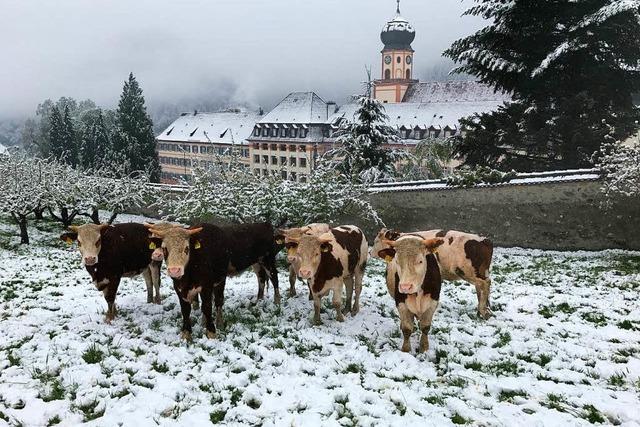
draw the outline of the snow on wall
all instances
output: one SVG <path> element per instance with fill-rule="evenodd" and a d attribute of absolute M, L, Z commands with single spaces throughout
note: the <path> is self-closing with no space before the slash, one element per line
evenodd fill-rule
<path fill-rule="evenodd" d="M 242 143 L 250 136 L 255 124 L 261 117 L 258 113 L 241 110 L 228 110 L 211 113 L 184 113 L 179 117 L 157 136 L 158 141 L 192 142 L 224 144 Z"/>

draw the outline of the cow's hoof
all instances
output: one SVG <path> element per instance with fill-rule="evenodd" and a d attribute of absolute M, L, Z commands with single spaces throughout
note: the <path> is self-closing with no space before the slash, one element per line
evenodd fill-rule
<path fill-rule="evenodd" d="M 429 350 L 429 344 L 428 340 L 423 340 L 421 339 L 418 351 L 418 353 L 423 353 Z"/>
<path fill-rule="evenodd" d="M 350 308 L 346 306 L 342 309 L 342 313 L 346 315 L 347 314 L 351 311 L 351 308 Z"/>
<path fill-rule="evenodd" d="M 191 332 L 187 331 L 181 331 L 181 339 L 185 340 L 183 341 L 191 342 L 192 340 L 192 336 Z"/>
<path fill-rule="evenodd" d="M 323 324 L 320 318 L 316 318 L 318 319 L 313 319 L 313 325 L 317 326 L 321 326 Z"/>
<path fill-rule="evenodd" d="M 156 296 L 154 299 L 153 303 L 156 304 L 160 305 L 161 303 L 161 298 L 160 296 Z"/>
<path fill-rule="evenodd" d="M 310 301 L 314 300 L 313 299 L 313 296 L 310 292 L 308 299 Z"/>
<path fill-rule="evenodd" d="M 280 305 L 281 303 L 281 297 L 280 295 L 276 295 L 275 297 L 274 295 L 274 302 L 276 305 Z"/>
<path fill-rule="evenodd" d="M 486 312 L 482 312 L 478 311 L 477 313 L 480 318 L 484 320 L 487 320 L 492 317 L 492 313 L 488 310 L 484 311 Z"/>
<path fill-rule="evenodd" d="M 411 348 L 410 344 L 406 343 L 402 345 L 401 350 L 403 352 L 407 353 L 411 352 Z"/>
<path fill-rule="evenodd" d="M 343 313 L 339 313 L 339 314 L 336 319 L 339 322 L 344 322 L 345 319 L 343 315 L 341 314 Z"/>
<path fill-rule="evenodd" d="M 153 303 L 153 299 L 152 297 L 148 297 L 147 300 L 147 302 L 148 304 Z"/>
<path fill-rule="evenodd" d="M 209 339 L 216 339 L 217 337 L 217 336 L 216 332 L 211 331 L 207 330 L 206 333 L 206 337 Z"/>
<path fill-rule="evenodd" d="M 354 316 L 359 312 L 359 308 L 358 306 L 354 306 L 351 310 L 351 315 Z"/>
<path fill-rule="evenodd" d="M 288 292 L 288 297 L 293 297 L 297 296 L 297 293 L 295 289 L 290 289 Z"/>

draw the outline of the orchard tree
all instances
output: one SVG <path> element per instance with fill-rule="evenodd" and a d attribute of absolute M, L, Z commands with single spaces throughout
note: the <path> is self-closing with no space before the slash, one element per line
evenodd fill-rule
<path fill-rule="evenodd" d="M 69 226 L 79 214 L 88 210 L 90 205 L 91 189 L 87 184 L 85 175 L 80 171 L 67 164 L 53 160 L 44 163 L 47 168 L 47 178 L 43 185 L 48 195 L 48 200 L 47 209 L 50 215 L 53 219 L 62 223 L 65 228 Z"/>
<path fill-rule="evenodd" d="M 134 171 L 148 170 L 151 180 L 155 182 L 159 180 L 160 167 L 156 150 L 155 137 L 153 131 L 153 123 L 147 112 L 142 90 L 131 72 L 128 79 L 124 84 L 123 91 L 116 112 L 116 130 L 113 138 L 114 150 L 118 158 L 125 163 L 127 173 Z"/>
<path fill-rule="evenodd" d="M 590 165 L 592 155 L 608 137 L 623 141 L 636 130 L 639 113 L 632 100 L 632 94 L 640 90 L 640 29 L 639 0 L 590 0 L 586 1 L 554 0 L 527 1 L 475 0 L 475 4 L 464 14 L 483 17 L 489 23 L 476 33 L 455 42 L 444 54 L 460 64 L 455 71 L 476 76 L 480 81 L 512 95 L 513 99 L 494 112 L 475 115 L 460 122 L 466 131 L 461 138 L 458 154 L 464 157 L 467 164 L 524 170 L 585 167 Z"/>
<path fill-rule="evenodd" d="M 48 204 L 50 195 L 43 184 L 48 180 L 48 173 L 47 166 L 44 161 L 18 153 L 14 153 L 10 156 L 4 155 L 0 156 L 0 193 L 0 211 L 9 215 L 20 229 L 21 244 L 29 244 L 28 226 L 28 216 L 36 209 Z"/>
<path fill-rule="evenodd" d="M 332 160 L 342 174 L 358 181 L 368 183 L 393 180 L 396 175 L 396 162 L 406 155 L 406 151 L 385 147 L 385 145 L 399 142 L 396 129 L 386 124 L 388 117 L 385 113 L 382 103 L 368 96 L 360 96 L 357 102 L 358 106 L 351 121 L 347 120 L 343 121 L 335 134 L 338 148 L 327 153 L 326 158 Z"/>

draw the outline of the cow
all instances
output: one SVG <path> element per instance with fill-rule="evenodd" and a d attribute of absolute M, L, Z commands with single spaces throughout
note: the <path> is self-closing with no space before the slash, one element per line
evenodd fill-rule
<path fill-rule="evenodd" d="M 439 265 L 442 278 L 449 281 L 463 280 L 475 286 L 478 303 L 477 309 L 479 316 L 486 320 L 491 316 L 489 301 L 491 280 L 489 272 L 492 260 L 493 250 L 493 244 L 489 239 L 473 234 L 450 230 L 433 230 L 408 233 L 402 233 L 384 228 L 378 233 L 371 251 L 371 256 L 378 257 L 381 250 L 390 247 L 384 241 L 392 241 L 406 235 L 414 235 L 425 239 L 442 238 L 444 242 L 435 255 Z"/>
<path fill-rule="evenodd" d="M 150 238 L 147 230 L 142 224 L 132 223 L 114 225 L 104 224 L 87 224 L 79 226 L 70 226 L 68 232 L 62 234 L 60 238 L 70 244 L 77 240 L 79 250 L 82 256 L 82 263 L 90 275 L 96 288 L 103 292 L 107 305 L 107 310 L 105 319 L 109 324 L 115 317 L 116 313 L 115 298 L 122 277 L 131 277 L 142 274 L 147 286 L 147 302 L 159 301 L 159 273 L 155 276 L 151 271 L 152 254 L 154 245 L 160 244 L 159 240 Z M 154 285 L 157 292 L 154 300 L 153 291 Z"/>
<path fill-rule="evenodd" d="M 401 330 L 403 334 L 403 343 L 401 348 L 402 352 L 411 352 L 410 340 L 417 318 L 421 332 L 420 342 L 418 352 L 422 353 L 428 350 L 429 346 L 428 335 L 435 312 L 439 304 L 441 285 L 440 269 L 434 254 L 439 247 L 444 244 L 444 240 L 439 238 L 427 239 L 414 235 L 401 236 L 396 240 L 383 240 L 387 248 L 379 250 L 379 256 L 389 260 L 386 272 L 386 280 L 388 292 L 394 300 L 399 314 Z"/>
<path fill-rule="evenodd" d="M 332 297 L 333 305 L 336 311 L 336 319 L 340 322 L 344 321 L 342 309 L 342 286 L 346 283 L 347 293 L 345 312 L 350 312 L 353 317 L 359 310 L 359 301 L 362 288 L 362 282 L 368 254 L 368 243 L 362 231 L 356 226 L 347 225 L 333 228 L 328 232 L 321 235 L 314 235 L 304 234 L 298 238 L 290 238 L 292 247 L 296 248 L 295 257 L 300 277 L 309 281 L 314 303 L 314 316 L 313 320 L 316 325 L 321 324 L 320 313 L 321 298 L 332 291 Z M 355 284 L 355 299 L 352 307 L 352 299 Z"/>
<path fill-rule="evenodd" d="M 330 231 L 330 225 L 323 223 L 313 223 L 302 227 L 286 229 L 284 230 L 277 230 L 275 238 L 277 244 L 284 244 L 287 252 L 287 259 L 290 264 L 289 269 L 289 281 L 290 285 L 289 292 L 289 296 L 296 296 L 296 291 L 295 286 L 296 282 L 299 277 L 297 259 L 295 256 L 296 250 L 296 245 L 292 243 L 291 238 L 298 239 L 304 234 L 320 235 Z M 310 286 L 309 288 L 309 300 L 313 299 Z"/>
<path fill-rule="evenodd" d="M 273 240 L 274 233 L 273 228 L 269 223 L 258 223 L 226 226 L 219 227 L 212 224 L 203 224 L 185 229 L 178 226 L 162 230 L 151 227 L 150 231 L 162 239 L 161 246 L 163 250 L 168 274 L 173 280 L 175 291 L 179 298 L 183 322 L 181 334 L 184 339 L 190 340 L 192 333 L 190 318 L 191 308 L 190 304 L 196 296 L 200 295 L 207 338 L 216 338 L 216 328 L 212 319 L 212 297 L 216 307 L 216 326 L 221 327 L 223 323 L 224 290 L 227 276 L 238 274 L 252 266 L 258 276 L 262 291 L 266 281 L 270 279 L 273 284 L 276 304 L 280 302 L 277 271 L 275 263 L 276 247 Z"/>

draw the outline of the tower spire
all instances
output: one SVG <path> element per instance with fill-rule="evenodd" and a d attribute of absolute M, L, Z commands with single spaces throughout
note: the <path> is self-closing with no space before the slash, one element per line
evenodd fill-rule
<path fill-rule="evenodd" d="M 397 2 L 397 11 L 396 11 L 399 16 L 400 14 L 400 0 L 396 0 Z"/>

